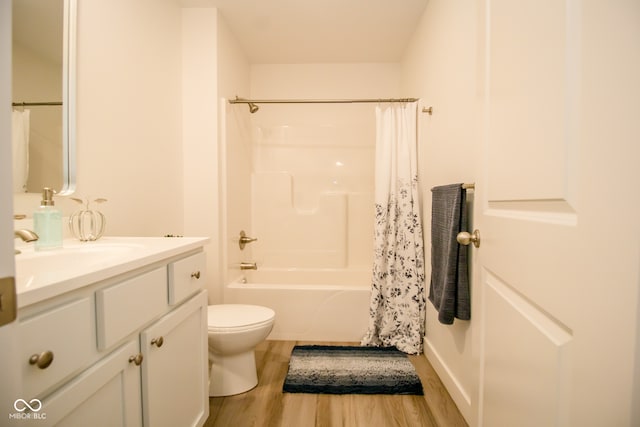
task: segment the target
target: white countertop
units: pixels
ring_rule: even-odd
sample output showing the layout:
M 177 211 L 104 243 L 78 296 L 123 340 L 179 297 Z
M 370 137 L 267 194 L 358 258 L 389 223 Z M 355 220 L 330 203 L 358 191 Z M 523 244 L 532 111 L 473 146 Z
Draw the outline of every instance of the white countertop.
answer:
M 64 240 L 62 248 L 44 251 L 35 251 L 33 244 L 19 246 L 22 253 L 15 256 L 17 301 L 18 309 L 91 284 L 201 247 L 209 242 L 209 238 L 197 237 L 104 237 L 94 242 L 83 242 L 73 239 Z

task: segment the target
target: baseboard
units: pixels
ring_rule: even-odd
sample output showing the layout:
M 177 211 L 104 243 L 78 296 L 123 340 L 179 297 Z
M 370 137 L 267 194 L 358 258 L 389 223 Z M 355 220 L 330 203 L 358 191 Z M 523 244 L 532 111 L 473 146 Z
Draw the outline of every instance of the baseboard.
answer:
M 472 412 L 470 396 L 461 385 L 454 374 L 447 366 L 445 362 L 427 339 L 425 337 L 424 346 L 424 354 L 438 375 L 459 410 L 469 425 L 471 425 L 471 414 Z

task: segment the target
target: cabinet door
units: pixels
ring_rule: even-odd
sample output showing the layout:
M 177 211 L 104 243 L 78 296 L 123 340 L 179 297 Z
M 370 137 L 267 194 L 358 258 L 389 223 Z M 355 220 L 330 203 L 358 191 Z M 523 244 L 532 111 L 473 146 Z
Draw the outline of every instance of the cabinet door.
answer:
M 207 303 L 206 290 L 201 292 L 142 332 L 141 337 L 141 347 L 144 360 L 142 367 L 143 421 L 145 426 L 159 427 L 190 426 L 201 426 L 209 415 L 207 388 L 208 355 L 207 350 Z
M 95 427 L 142 426 L 140 368 L 128 360 L 132 356 L 136 356 L 139 352 L 139 342 L 131 341 L 118 349 L 81 374 L 69 383 L 42 401 L 42 408 L 38 415 L 45 416 L 38 425 L 46 426 L 51 425 L 67 427 L 77 426 L 81 427 L 90 426 Z

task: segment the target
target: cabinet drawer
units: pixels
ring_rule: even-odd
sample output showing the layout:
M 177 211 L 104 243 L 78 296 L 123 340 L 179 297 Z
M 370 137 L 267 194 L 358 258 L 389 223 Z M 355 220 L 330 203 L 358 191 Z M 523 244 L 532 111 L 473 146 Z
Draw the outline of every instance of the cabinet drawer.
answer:
M 206 264 L 205 252 L 201 252 L 169 264 L 168 268 L 169 288 L 169 304 L 174 305 L 184 300 L 188 297 L 198 292 L 203 286 L 205 282 Z
M 95 327 L 92 300 L 87 297 L 61 306 L 20 322 L 19 327 L 19 335 L 29 339 L 22 339 L 20 344 L 21 350 L 20 357 L 22 369 L 23 395 L 29 397 L 36 396 L 72 373 L 88 364 L 92 356 L 96 354 Z M 46 367 L 42 365 L 48 354 L 49 351 L 53 357 L 50 364 Z M 32 356 L 39 357 L 39 361 L 34 364 L 30 363 Z
M 136 331 L 145 324 L 161 314 L 167 309 L 167 276 L 165 266 L 112 286 L 98 290 L 96 294 L 96 303 L 97 325 L 98 349 L 104 350 L 128 335 Z

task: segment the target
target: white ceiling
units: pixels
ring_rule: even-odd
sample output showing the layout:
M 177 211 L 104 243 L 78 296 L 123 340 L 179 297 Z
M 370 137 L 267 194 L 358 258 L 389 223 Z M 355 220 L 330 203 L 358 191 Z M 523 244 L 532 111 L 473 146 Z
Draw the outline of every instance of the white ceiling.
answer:
M 429 0 L 181 0 L 184 6 L 216 6 L 245 51 L 250 63 L 326 63 L 359 62 L 399 62 L 406 47 Z

